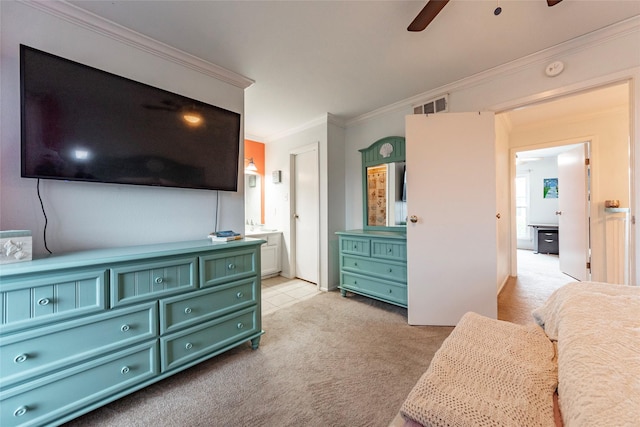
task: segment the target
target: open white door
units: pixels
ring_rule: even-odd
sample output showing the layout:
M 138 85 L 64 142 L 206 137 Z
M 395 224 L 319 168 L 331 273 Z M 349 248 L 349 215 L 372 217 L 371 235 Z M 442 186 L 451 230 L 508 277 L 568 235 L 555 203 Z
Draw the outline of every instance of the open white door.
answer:
M 558 156 L 558 201 L 559 211 L 557 212 L 559 228 L 559 257 L 560 271 L 580 281 L 588 280 L 589 276 L 587 265 L 589 261 L 589 220 L 588 209 L 589 203 L 588 168 L 586 164 L 588 145 L 584 142 Z
M 496 278 L 497 274 L 495 132 L 494 113 L 446 113 L 430 115 L 412 115 L 406 117 L 407 207 L 410 220 L 407 227 L 408 275 L 408 323 L 415 325 L 456 325 L 464 313 L 471 311 L 493 318 L 497 318 Z M 412 222 L 413 215 L 417 222 Z

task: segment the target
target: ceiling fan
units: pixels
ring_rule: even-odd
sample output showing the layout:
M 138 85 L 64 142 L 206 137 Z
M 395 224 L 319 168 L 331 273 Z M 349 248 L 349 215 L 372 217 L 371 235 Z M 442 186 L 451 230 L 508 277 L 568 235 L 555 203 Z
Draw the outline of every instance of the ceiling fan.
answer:
M 423 31 L 447 4 L 450 0 L 428 0 L 427 4 L 424 7 L 408 27 L 407 30 L 413 32 Z M 561 2 L 563 0 L 546 0 L 548 7 L 552 7 Z M 501 9 L 498 7 L 494 13 L 498 15 Z

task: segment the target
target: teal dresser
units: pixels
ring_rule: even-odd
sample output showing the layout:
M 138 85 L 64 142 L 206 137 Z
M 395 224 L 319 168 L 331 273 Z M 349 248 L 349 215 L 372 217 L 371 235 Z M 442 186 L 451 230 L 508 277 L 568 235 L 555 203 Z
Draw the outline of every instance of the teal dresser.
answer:
M 375 231 L 351 230 L 337 232 L 339 237 L 340 275 L 340 287 L 342 295 L 346 297 L 347 291 L 376 299 L 403 307 L 407 307 L 407 275 L 406 252 L 406 233 L 391 231 Z
M 260 245 L 265 242 L 256 238 L 218 244 L 203 240 L 81 252 L 0 266 L 0 423 L 3 427 L 58 425 L 248 341 L 257 349 L 262 333 L 260 295 Z

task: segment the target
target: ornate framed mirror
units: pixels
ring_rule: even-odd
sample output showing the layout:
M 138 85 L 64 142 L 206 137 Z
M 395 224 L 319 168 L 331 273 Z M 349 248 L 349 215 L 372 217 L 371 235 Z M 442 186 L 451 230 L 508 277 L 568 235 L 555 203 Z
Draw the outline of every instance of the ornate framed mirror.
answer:
M 405 141 L 404 137 L 393 136 L 380 139 L 365 149 L 359 150 L 362 154 L 363 209 L 363 229 L 368 230 L 393 231 L 406 231 L 407 212 L 406 207 L 406 172 Z

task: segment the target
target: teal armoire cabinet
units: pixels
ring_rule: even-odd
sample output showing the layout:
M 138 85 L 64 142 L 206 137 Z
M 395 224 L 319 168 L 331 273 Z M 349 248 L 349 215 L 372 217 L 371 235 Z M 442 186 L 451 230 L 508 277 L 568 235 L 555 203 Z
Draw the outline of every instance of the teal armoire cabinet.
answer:
M 405 138 L 396 136 L 381 138 L 365 149 L 360 150 L 362 157 L 363 213 L 363 229 L 342 231 L 337 232 L 339 239 L 340 290 L 344 297 L 349 291 L 407 308 L 407 258 L 406 229 L 407 219 Z

